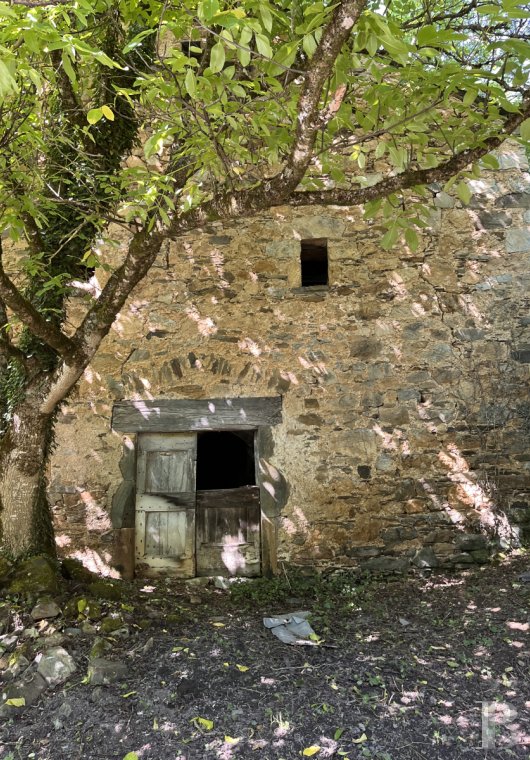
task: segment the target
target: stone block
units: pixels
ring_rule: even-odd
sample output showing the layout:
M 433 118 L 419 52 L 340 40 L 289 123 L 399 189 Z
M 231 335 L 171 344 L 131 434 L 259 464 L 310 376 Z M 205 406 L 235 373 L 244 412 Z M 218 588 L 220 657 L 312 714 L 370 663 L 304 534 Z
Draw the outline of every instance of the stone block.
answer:
M 368 559 L 360 564 L 361 570 L 371 573 L 384 573 L 404 573 L 410 566 L 410 560 L 405 557 L 397 557 L 381 556 Z
M 419 568 L 425 569 L 426 568 L 434 568 L 439 565 L 439 561 L 436 555 L 431 547 L 424 547 L 417 551 L 412 560 L 412 563 Z
M 439 191 L 436 195 L 434 199 L 434 204 L 436 208 L 443 209 L 449 209 L 454 207 L 455 203 L 454 198 L 444 191 Z
M 521 363 L 526 364 L 530 364 L 530 346 L 526 346 L 515 350 L 511 354 L 512 358 Z
M 407 407 L 399 407 L 388 408 L 382 407 L 379 411 L 379 420 L 383 425 L 394 426 L 399 426 L 406 425 L 409 421 L 409 413 Z
M 459 340 L 464 341 L 476 341 L 484 339 L 486 335 L 485 331 L 481 329 L 475 328 L 457 328 L 454 332 L 455 337 Z
M 518 229 L 509 229 L 506 233 L 506 251 L 509 253 L 525 252 L 530 251 L 530 229 L 516 228 Z M 528 196 L 530 199 L 530 194 Z
M 64 682 L 75 672 L 76 668 L 75 661 L 64 648 L 59 646 L 50 648 L 42 656 L 39 662 L 37 671 L 44 679 L 48 686 L 54 687 Z
M 45 680 L 38 672 L 30 672 L 22 676 L 21 680 L 11 684 L 2 690 L 0 697 L 2 701 L 0 705 L 0 718 L 15 718 L 20 715 L 24 708 L 35 703 L 48 686 Z M 24 705 L 20 707 L 5 704 L 10 699 L 24 699 Z
M 494 205 L 499 208 L 521 208 L 530 209 L 530 192 L 513 192 L 501 196 L 496 199 Z
M 13 574 L 8 589 L 10 593 L 16 594 L 20 593 L 25 594 L 54 593 L 58 592 L 60 588 L 60 578 L 57 564 L 48 556 L 43 555 L 30 557 L 19 564 Z
M 498 229 L 503 229 L 512 225 L 512 218 L 508 213 L 500 211 L 498 212 L 493 212 L 483 211 L 478 213 L 478 228 L 487 230 Z
M 460 551 L 467 552 L 482 550 L 488 547 L 489 543 L 487 537 L 482 534 L 460 534 L 457 539 L 457 544 L 460 550 Z
M 107 685 L 121 679 L 125 678 L 129 671 L 128 667 L 125 663 L 118 661 L 111 661 L 104 658 L 95 658 L 89 664 L 87 676 L 89 683 L 94 686 Z
M 350 356 L 363 360 L 376 358 L 381 353 L 382 345 L 379 340 L 366 336 L 358 336 L 360 337 L 353 338 L 350 343 Z

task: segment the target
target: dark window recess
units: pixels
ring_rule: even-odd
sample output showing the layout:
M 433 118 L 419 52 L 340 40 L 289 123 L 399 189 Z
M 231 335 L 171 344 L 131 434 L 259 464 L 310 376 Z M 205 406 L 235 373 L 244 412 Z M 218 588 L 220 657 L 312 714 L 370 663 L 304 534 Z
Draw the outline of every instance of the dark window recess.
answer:
M 301 240 L 301 283 L 302 287 L 328 284 L 328 258 L 327 239 L 313 239 Z
M 200 41 L 186 40 L 181 40 L 181 49 L 183 54 L 189 58 L 193 58 L 199 61 L 201 60 L 203 51 L 202 50 Z
M 197 461 L 196 484 L 197 490 L 212 490 L 237 488 L 249 485 L 255 485 L 254 436 L 254 431 L 214 431 L 199 433 L 197 441 Z

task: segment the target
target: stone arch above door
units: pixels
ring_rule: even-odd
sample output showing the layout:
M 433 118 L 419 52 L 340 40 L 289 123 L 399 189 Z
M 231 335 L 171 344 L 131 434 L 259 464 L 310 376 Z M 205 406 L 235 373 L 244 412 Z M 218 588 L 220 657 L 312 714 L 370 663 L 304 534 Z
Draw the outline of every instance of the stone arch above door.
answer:
M 115 560 L 124 577 L 131 577 L 134 569 L 135 502 L 137 438 L 141 433 L 166 433 L 235 430 L 256 430 L 255 440 L 257 464 L 256 484 L 259 488 L 261 511 L 261 567 L 263 576 L 276 573 L 277 533 L 278 517 L 287 499 L 287 485 L 282 475 L 271 463 L 274 447 L 272 427 L 282 422 L 282 397 L 238 398 L 189 400 L 185 399 L 165 399 L 149 401 L 120 401 L 113 406 L 112 429 L 125 434 L 123 454 L 120 466 L 123 479 L 112 499 L 112 520 L 115 531 Z

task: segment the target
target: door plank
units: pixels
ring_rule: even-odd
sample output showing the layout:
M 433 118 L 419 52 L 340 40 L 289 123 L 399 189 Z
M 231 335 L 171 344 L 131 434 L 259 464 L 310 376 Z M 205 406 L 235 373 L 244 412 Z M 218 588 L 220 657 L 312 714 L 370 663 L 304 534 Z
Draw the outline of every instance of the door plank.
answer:
M 260 523 L 259 488 L 255 486 L 247 486 L 237 489 L 225 489 L 197 492 L 197 523 L 196 562 L 198 575 L 215 575 L 252 577 L 260 574 Z
M 139 435 L 137 475 L 136 516 L 136 552 L 137 572 L 146 575 L 172 574 L 178 577 L 193 577 L 195 573 L 195 474 L 196 435 L 168 434 L 164 435 Z

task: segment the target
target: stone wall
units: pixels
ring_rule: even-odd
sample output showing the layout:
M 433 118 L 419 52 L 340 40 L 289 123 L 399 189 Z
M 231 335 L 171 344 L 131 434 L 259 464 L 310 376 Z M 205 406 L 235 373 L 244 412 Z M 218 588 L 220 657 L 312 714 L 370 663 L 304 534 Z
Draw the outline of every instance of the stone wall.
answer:
M 376 222 L 366 223 L 357 209 L 314 208 L 294 211 L 286 207 L 234 225 L 213 224 L 201 233 L 167 245 L 146 279 L 135 291 L 60 418 L 50 481 L 60 543 L 66 553 L 89 553 L 102 569 L 113 561 L 110 503 L 121 483 L 122 436 L 109 428 L 112 406 L 117 399 L 198 398 L 282 395 L 284 423 L 273 428 L 272 464 L 286 479 L 288 499 L 276 518 L 278 560 L 317 568 L 355 566 L 373 570 L 404 569 L 412 562 L 419 566 L 463 565 L 487 559 L 491 538 L 506 546 L 516 544 L 530 527 L 530 398 L 528 385 L 530 362 L 530 175 L 523 155 L 510 144 L 501 155 L 501 169 L 471 183 L 474 195 L 467 207 L 440 190 L 430 229 L 424 232 L 418 252 L 402 247 L 385 253 L 379 246 L 381 231 Z M 327 238 L 329 255 L 329 288 L 300 288 L 300 239 Z

